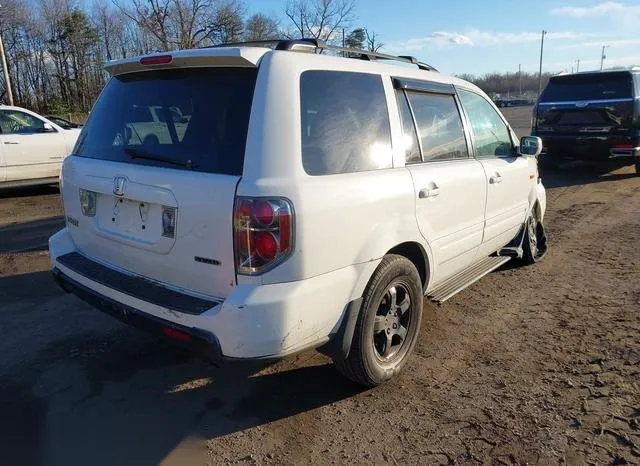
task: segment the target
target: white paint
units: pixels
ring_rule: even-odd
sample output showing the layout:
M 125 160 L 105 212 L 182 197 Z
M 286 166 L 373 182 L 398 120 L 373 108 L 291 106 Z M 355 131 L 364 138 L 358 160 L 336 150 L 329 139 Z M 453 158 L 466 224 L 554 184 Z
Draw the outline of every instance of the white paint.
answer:
M 169 67 L 225 65 L 260 66 L 249 126 L 243 176 L 237 177 L 71 157 L 63 167 L 65 213 L 81 221 L 78 227 L 71 226 L 49 239 L 53 265 L 89 288 L 143 312 L 181 324 L 210 331 L 219 338 L 223 355 L 239 358 L 280 356 L 323 344 L 339 325 L 347 304 L 361 294 L 384 254 L 398 244 L 415 241 L 426 251 L 430 273 L 427 289 L 510 242 L 535 202 L 539 202 L 544 214 L 546 203 L 543 185 L 538 183 L 535 158 L 515 157 L 510 159 L 447 161 L 405 167 L 400 123 L 391 76 L 457 84 L 481 93 L 474 85 L 439 74 L 376 62 L 301 53 L 232 48 L 178 51 Z M 356 71 L 382 75 L 389 109 L 393 149 L 393 169 L 315 177 L 307 175 L 302 166 L 299 80 L 302 72 L 309 69 Z M 234 196 L 277 196 L 289 199 L 295 210 L 295 250 L 282 264 L 259 276 L 235 276 L 231 222 Z M 221 304 L 198 316 L 177 313 L 108 288 L 72 272 L 55 261 L 59 255 L 76 250 L 101 263 L 127 273 L 141 275 L 188 294 L 218 298 Z M 135 198 L 154 205 L 176 205 L 179 213 L 176 239 L 160 238 L 154 230 L 125 237 L 109 231 L 109 202 L 113 202 L 110 183 L 115 176 L 126 176 Z M 80 187 L 100 192 L 96 218 L 82 217 L 77 192 Z M 114 74 L 145 69 L 135 57 L 108 66 Z M 194 262 L 194 255 L 221 260 L 221 267 Z M 419 191 L 438 187 L 439 196 L 419 199 Z M 498 171 L 504 181 L 495 186 L 488 181 Z

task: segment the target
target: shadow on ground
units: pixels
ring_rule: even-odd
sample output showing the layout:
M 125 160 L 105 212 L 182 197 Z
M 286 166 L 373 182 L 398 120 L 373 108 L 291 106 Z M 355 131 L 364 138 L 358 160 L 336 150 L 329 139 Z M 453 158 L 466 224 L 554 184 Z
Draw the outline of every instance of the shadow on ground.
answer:
M 628 160 L 621 160 L 617 161 L 609 161 L 605 163 L 595 164 L 589 164 L 578 161 L 564 164 L 559 169 L 540 169 L 542 181 L 546 188 L 550 189 L 597 183 L 602 182 L 621 180 L 632 178 L 638 176 Z
M 0 226 L 0 253 L 16 252 L 21 251 L 38 251 L 48 249 L 48 238 L 64 227 L 64 219 L 61 217 L 50 217 L 52 218 L 34 220 L 5 226 Z
M 4 188 L 0 190 L 0 199 L 11 198 L 18 198 L 57 194 L 60 192 L 57 185 L 42 185 L 40 186 L 23 187 L 9 188 Z
M 313 356 L 315 365 L 308 365 L 302 360 L 289 360 L 274 364 L 226 363 L 218 367 L 207 364 L 181 349 L 121 324 L 56 289 L 46 271 L 0 279 L 0 329 L 7 328 L 17 313 L 31 313 L 34 329 L 25 328 L 21 338 L 46 340 L 34 357 L 3 362 L 9 364 L 0 374 L 0 450 L 8 465 L 69 464 L 159 464 L 186 441 L 194 438 L 209 439 L 223 436 L 306 412 L 358 394 L 363 389 L 343 378 L 327 361 Z M 32 300 L 36 289 L 40 299 Z M 25 301 L 34 303 L 25 310 Z

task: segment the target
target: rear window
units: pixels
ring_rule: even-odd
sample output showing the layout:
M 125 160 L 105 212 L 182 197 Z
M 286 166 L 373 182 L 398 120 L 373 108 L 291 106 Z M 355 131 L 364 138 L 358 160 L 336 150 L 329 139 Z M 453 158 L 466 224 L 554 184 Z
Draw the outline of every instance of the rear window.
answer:
M 542 102 L 619 99 L 633 97 L 633 81 L 630 73 L 603 73 L 601 74 L 572 75 L 552 77 L 550 81 L 542 94 L 541 99 Z
M 305 171 L 311 175 L 324 175 L 357 172 L 388 168 L 392 167 L 391 136 L 387 105 L 381 76 L 372 74 L 330 71 L 305 71 L 300 79 L 302 136 L 302 160 Z
M 242 171 L 249 118 L 257 70 L 250 68 L 196 68 L 139 72 L 111 78 L 93 109 L 74 150 L 74 155 L 119 162 L 177 168 L 232 175 L 241 175 Z

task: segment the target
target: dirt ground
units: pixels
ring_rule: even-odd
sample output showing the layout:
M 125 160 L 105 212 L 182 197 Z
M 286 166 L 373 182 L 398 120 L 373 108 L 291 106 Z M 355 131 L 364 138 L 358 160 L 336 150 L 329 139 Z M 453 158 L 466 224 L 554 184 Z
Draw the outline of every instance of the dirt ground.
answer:
M 640 464 L 640 180 L 629 166 L 608 171 L 574 167 L 543 175 L 548 194 L 549 255 L 536 266 L 524 267 L 508 264 L 440 306 L 425 301 L 421 335 L 415 353 L 403 374 L 384 386 L 364 391 L 341 377 L 326 358 L 312 351 L 270 366 L 228 365 L 216 368 L 123 325 L 58 290 L 49 277 L 47 252 L 39 245 L 60 212 L 56 194 L 47 189 L 0 195 L 0 294 L 0 465 L 317 464 Z M 525 118 L 526 109 L 506 109 L 508 118 Z M 21 225 L 29 232 L 33 248 L 26 247 Z M 34 229 L 34 221 L 53 222 Z

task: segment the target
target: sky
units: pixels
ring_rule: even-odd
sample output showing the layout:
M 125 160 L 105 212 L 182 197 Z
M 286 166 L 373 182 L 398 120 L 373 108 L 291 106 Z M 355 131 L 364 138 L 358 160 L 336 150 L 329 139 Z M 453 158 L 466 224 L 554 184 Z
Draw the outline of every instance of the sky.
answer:
M 418 0 L 356 0 L 356 26 L 360 25 L 376 32 L 385 46 L 381 51 L 401 55 L 412 55 L 448 74 L 470 73 L 479 75 L 495 71 L 518 71 L 519 64 L 524 72 L 538 72 L 542 29 L 547 31 L 544 42 L 543 71 L 558 72 L 576 70 L 578 59 L 580 71 L 599 69 L 602 46 L 606 44 L 604 67 L 640 65 L 640 1 L 567 0 L 531 0 L 526 2 L 515 0 L 450 0 L 440 1 Z M 259 11 L 282 16 L 287 0 L 251 0 L 247 2 L 250 13 Z

